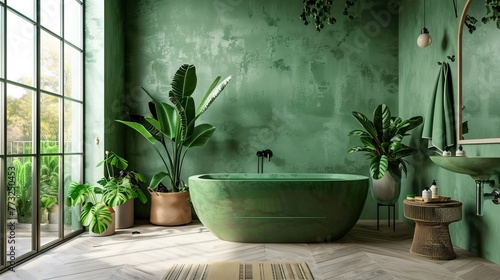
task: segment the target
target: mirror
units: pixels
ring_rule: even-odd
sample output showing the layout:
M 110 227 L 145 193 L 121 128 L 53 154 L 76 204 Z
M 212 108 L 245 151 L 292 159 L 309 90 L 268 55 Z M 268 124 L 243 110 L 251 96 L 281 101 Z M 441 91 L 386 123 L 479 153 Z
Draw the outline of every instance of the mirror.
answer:
M 457 58 L 458 70 L 457 135 L 459 144 L 477 144 L 500 143 L 500 82 L 499 75 L 496 70 L 500 64 L 500 32 L 495 21 L 484 25 L 481 20 L 486 14 L 485 0 L 468 0 L 463 10 L 459 26 L 458 37 L 458 54 Z M 470 16 L 474 17 L 477 21 L 474 25 L 476 29 L 470 32 Z M 461 126 L 462 122 L 467 122 L 467 128 Z

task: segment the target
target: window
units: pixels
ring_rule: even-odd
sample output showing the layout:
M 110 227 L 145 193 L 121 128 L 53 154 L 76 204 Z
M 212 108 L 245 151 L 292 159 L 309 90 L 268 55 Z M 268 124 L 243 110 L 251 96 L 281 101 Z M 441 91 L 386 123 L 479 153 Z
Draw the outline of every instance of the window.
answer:
M 0 179 L 0 195 L 1 245 L 0 270 L 9 269 L 9 266 L 41 252 L 46 248 L 79 232 L 82 227 L 78 220 L 79 210 L 63 205 L 71 181 L 81 181 L 83 172 L 83 0 L 44 0 L 0 1 Z

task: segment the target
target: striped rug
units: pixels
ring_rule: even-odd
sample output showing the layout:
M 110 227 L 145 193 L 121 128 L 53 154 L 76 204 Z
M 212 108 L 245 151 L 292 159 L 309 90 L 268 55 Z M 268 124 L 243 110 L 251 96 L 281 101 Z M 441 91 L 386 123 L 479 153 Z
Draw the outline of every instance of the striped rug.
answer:
M 314 279 L 306 263 L 304 262 L 273 262 L 256 261 L 252 262 L 217 262 L 206 264 L 174 264 L 165 275 L 162 279 L 166 280 L 312 280 Z

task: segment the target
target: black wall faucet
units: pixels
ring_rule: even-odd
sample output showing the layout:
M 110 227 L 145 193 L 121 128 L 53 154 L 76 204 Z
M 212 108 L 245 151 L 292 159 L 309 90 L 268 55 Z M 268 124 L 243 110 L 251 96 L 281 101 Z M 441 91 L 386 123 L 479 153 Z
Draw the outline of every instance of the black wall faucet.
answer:
M 267 158 L 269 162 L 271 160 L 269 159 L 273 156 L 273 152 L 269 149 L 265 149 L 267 150 L 257 151 L 258 160 L 258 164 L 257 169 L 258 169 L 257 173 L 263 173 L 264 158 Z

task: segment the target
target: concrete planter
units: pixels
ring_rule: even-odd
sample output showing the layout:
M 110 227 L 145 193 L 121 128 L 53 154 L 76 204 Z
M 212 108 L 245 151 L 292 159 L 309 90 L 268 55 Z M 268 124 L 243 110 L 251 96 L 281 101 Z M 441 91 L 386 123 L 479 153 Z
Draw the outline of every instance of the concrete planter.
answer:
M 115 228 L 117 229 L 121 229 L 133 227 L 134 223 L 134 199 L 130 199 L 123 204 L 113 207 L 115 211 Z
M 395 180 L 387 171 L 381 179 L 372 179 L 372 189 L 371 187 L 373 197 L 378 203 L 383 204 L 394 204 L 398 199 L 400 195 L 400 180 Z

